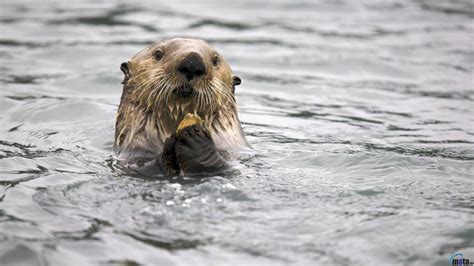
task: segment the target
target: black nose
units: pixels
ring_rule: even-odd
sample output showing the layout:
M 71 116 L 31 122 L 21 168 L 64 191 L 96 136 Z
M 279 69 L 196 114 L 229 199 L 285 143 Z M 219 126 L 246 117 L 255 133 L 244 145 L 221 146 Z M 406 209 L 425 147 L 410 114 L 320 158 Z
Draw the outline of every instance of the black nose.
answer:
M 191 53 L 182 60 L 178 67 L 178 71 L 185 76 L 188 80 L 189 81 L 193 79 L 194 77 L 198 77 L 203 75 L 206 74 L 206 69 L 204 64 L 201 58 L 198 54 L 194 53 Z

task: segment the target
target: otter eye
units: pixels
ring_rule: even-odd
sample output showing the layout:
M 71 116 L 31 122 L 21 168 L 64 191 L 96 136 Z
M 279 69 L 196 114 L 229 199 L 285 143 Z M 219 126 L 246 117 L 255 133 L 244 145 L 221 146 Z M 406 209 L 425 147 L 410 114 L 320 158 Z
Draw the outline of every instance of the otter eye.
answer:
M 212 62 L 214 66 L 217 66 L 219 62 L 219 58 L 216 54 L 214 57 L 213 55 Z
M 158 50 L 157 50 L 154 55 L 155 59 L 158 61 L 163 57 L 164 53 L 162 51 Z

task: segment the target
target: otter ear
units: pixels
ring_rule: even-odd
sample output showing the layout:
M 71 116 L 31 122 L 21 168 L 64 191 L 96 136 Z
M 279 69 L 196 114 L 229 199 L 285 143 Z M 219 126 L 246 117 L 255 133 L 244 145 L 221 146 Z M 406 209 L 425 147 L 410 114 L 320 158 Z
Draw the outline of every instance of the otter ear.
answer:
M 237 86 L 241 84 L 241 80 L 240 77 L 236 76 L 233 76 L 232 89 L 232 93 L 236 92 L 235 91 L 235 86 Z
M 236 86 L 241 84 L 241 78 L 237 76 L 233 76 L 233 85 Z
M 127 83 L 127 82 L 131 75 L 130 70 L 129 63 L 127 62 L 123 62 L 120 67 L 121 70 L 124 74 L 124 78 L 122 82 L 120 83 L 123 84 Z

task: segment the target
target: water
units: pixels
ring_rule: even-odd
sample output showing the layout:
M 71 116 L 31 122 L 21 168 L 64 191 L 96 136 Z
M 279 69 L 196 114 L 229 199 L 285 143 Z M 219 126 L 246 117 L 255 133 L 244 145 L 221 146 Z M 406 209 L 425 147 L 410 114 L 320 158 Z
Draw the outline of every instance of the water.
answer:
M 0 2 L 0 200 L 0 265 L 137 265 L 286 265 L 357 264 L 448 265 L 449 255 L 460 252 L 474 261 L 474 199 L 473 186 L 474 134 L 473 103 L 474 44 L 473 1 L 229 1 L 140 1 L 136 3 L 121 1 L 4 1 Z M 115 168 L 112 153 L 115 113 L 121 92 L 119 65 L 151 42 L 169 37 L 186 35 L 204 38 L 220 51 L 243 81 L 236 91 L 242 125 L 256 154 L 244 156 L 234 175 L 193 180 L 155 180 L 122 174 Z

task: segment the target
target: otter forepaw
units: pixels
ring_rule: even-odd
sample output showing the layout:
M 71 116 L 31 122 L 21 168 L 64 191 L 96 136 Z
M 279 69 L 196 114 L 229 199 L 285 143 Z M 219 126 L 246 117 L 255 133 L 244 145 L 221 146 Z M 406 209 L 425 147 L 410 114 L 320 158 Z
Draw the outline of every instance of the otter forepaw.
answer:
M 221 171 L 227 168 L 227 164 L 217 150 L 213 141 L 209 134 L 199 125 L 193 125 L 180 130 L 177 135 L 177 140 L 175 146 L 175 151 L 178 164 L 185 174 L 191 174 L 212 173 Z
M 163 151 L 162 156 L 162 165 L 164 173 L 167 176 L 171 176 L 178 175 L 180 170 L 177 160 L 177 157 L 175 152 L 175 148 L 177 140 L 177 138 L 176 134 L 174 134 L 168 138 L 164 143 Z

